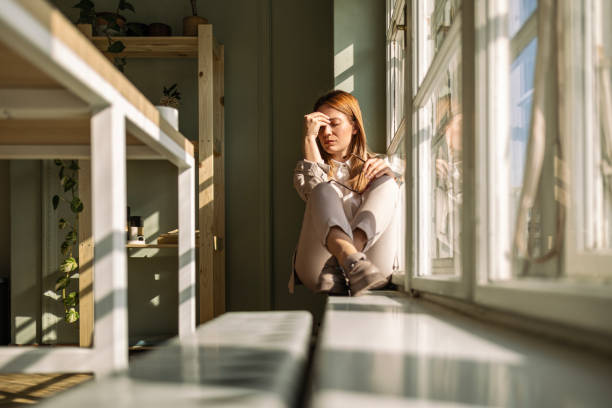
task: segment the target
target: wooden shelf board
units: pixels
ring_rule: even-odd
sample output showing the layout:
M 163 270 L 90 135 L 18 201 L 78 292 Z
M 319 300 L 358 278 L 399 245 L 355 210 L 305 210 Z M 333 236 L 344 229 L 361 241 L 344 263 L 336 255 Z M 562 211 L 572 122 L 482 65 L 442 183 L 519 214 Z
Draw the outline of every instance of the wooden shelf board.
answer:
M 144 245 L 136 244 L 126 244 L 126 248 L 178 248 L 178 244 L 142 244 Z
M 126 47 L 123 52 L 116 54 L 106 52 L 108 45 L 108 39 L 105 37 L 92 37 L 93 44 L 107 56 L 114 56 L 136 58 L 197 58 L 198 37 L 173 36 L 169 37 L 111 37 L 115 41 L 121 41 Z

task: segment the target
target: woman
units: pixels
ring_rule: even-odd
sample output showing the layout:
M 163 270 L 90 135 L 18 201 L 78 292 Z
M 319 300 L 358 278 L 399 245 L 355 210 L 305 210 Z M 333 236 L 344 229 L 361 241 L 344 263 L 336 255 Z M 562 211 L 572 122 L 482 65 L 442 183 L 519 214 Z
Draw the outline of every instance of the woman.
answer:
M 314 105 L 314 112 L 304 116 L 303 149 L 305 158 L 299 161 L 294 172 L 294 184 L 299 194 L 307 203 L 298 245 L 294 257 L 294 266 L 288 288 L 293 292 L 295 274 L 306 287 L 318 293 L 361 295 L 365 290 L 380 288 L 388 282 L 396 259 L 397 244 L 393 220 L 398 197 L 398 187 L 392 171 L 385 161 L 368 152 L 361 112 L 356 98 L 347 92 L 336 90 L 321 97 Z

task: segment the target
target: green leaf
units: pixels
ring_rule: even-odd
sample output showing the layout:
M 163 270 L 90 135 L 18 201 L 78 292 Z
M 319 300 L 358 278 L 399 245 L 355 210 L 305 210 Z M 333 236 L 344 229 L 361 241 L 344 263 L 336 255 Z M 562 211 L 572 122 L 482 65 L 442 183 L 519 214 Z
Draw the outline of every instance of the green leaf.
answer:
M 72 200 L 70 204 L 70 205 L 72 212 L 77 213 L 81 213 L 79 212 L 83 211 L 83 204 L 79 198 L 75 196 Z
M 108 48 L 108 52 L 114 53 L 118 53 L 122 52 L 125 48 L 125 45 L 120 41 L 114 41 Z
M 68 294 L 63 300 L 64 305 L 68 307 L 76 307 L 78 300 L 78 293 L 74 291 Z
M 59 229 L 64 229 L 66 227 L 67 223 L 66 219 L 62 217 L 62 218 L 59 219 L 58 224 Z
M 75 259 L 74 257 L 69 257 L 64 260 L 60 266 L 60 271 L 64 273 L 68 273 L 74 271 L 78 268 L 78 264 Z
M 69 177 L 64 186 L 64 192 L 67 192 L 73 189 L 76 185 L 77 184 L 75 179 L 71 177 Z
M 67 276 L 62 276 L 58 278 L 55 285 L 55 291 L 59 291 L 65 289 L 68 285 L 69 281 L 69 277 Z
M 124 68 L 126 64 L 126 58 L 114 58 L 113 63 L 116 68 L 121 72 L 124 72 Z
M 60 250 L 62 254 L 66 256 L 69 252 L 72 245 L 70 242 L 66 241 L 65 241 L 63 242 L 62 242 Z
M 120 32 L 121 30 L 121 29 L 116 20 L 117 17 L 116 17 L 111 21 L 107 21 L 107 36 L 109 36 L 109 29 L 110 31 L 111 32 Z
M 62 166 L 63 165 L 63 161 L 58 159 L 55 159 L 54 162 L 54 164 L 58 166 Z
M 58 195 L 54 195 L 52 199 L 52 202 L 54 210 L 56 210 L 59 204 L 59 201 L 60 199 Z
M 60 180 L 60 181 L 64 178 L 65 166 L 62 165 L 59 172 L 58 176 Z
M 75 230 L 73 229 L 67 234 L 65 240 L 68 242 L 72 243 L 76 243 L 77 239 L 77 234 Z
M 135 12 L 134 6 L 130 3 L 129 3 L 125 0 L 119 0 L 119 4 L 118 9 L 121 10 L 130 10 L 133 12 Z
M 79 314 L 74 307 L 71 307 L 67 312 L 66 310 L 65 320 L 69 323 L 75 323 L 79 318 Z
M 74 188 L 76 185 L 76 181 L 71 177 L 67 177 L 67 179 L 64 185 L 64 192 L 67 192 Z
M 69 168 L 72 170 L 76 171 L 80 169 L 79 165 L 78 167 L 78 162 L 76 160 L 72 160 L 70 163 Z

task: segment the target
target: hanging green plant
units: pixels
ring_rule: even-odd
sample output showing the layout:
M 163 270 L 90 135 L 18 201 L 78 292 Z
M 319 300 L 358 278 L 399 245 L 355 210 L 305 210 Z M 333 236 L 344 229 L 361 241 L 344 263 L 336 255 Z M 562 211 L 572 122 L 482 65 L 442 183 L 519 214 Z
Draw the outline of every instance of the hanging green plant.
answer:
M 52 201 L 53 209 L 56 211 L 62 202 L 66 203 L 74 217 L 72 221 L 63 217 L 58 220 L 58 228 L 61 230 L 66 230 L 66 235 L 60 247 L 60 251 L 64 258 L 59 267 L 59 271 L 62 275 L 57 280 L 54 288 L 56 292 L 61 292 L 61 298 L 64 306 L 65 314 L 65 320 L 69 323 L 75 323 L 79 318 L 79 314 L 77 310 L 78 300 L 78 291 L 71 288 L 72 276 L 78 272 L 79 263 L 75 255 L 75 248 L 78 243 L 78 214 L 83 211 L 83 204 L 78 195 L 78 180 L 77 176 L 79 168 L 77 161 L 73 160 L 67 163 L 62 160 L 57 159 L 53 162 L 59 167 L 59 172 L 58 176 L 64 193 L 52 196 Z
M 90 0 L 81 0 L 72 7 L 80 10 L 79 18 L 77 24 L 83 23 L 90 24 L 95 27 L 102 21 L 105 23 L 103 33 L 107 37 L 108 43 L 107 51 L 114 54 L 119 54 L 126 48 L 122 41 L 113 39 L 112 35 L 121 34 L 125 32 L 126 22 L 125 18 L 119 14 L 122 11 L 128 10 L 135 12 L 134 6 L 126 0 L 119 0 L 115 12 L 99 13 L 95 12 L 95 4 Z M 123 73 L 126 63 L 126 57 L 113 57 L 113 64 Z

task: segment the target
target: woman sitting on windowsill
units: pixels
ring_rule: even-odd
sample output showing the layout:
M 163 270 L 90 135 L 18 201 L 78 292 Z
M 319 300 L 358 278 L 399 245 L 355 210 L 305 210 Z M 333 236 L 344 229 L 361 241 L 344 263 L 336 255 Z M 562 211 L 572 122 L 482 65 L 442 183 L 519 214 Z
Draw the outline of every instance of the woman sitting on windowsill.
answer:
M 394 265 L 397 261 L 397 239 L 395 217 L 399 190 L 393 173 L 386 161 L 368 152 L 361 111 L 357 99 L 349 93 L 340 90 L 330 92 L 317 100 L 312 113 L 305 115 L 303 139 L 304 159 L 299 161 L 294 172 L 294 184 L 301 198 L 307 202 L 301 231 L 293 262 L 293 269 L 289 283 L 289 289 L 292 294 L 296 276 L 309 289 L 318 293 L 358 296 L 367 290 L 381 288 L 389 282 Z

